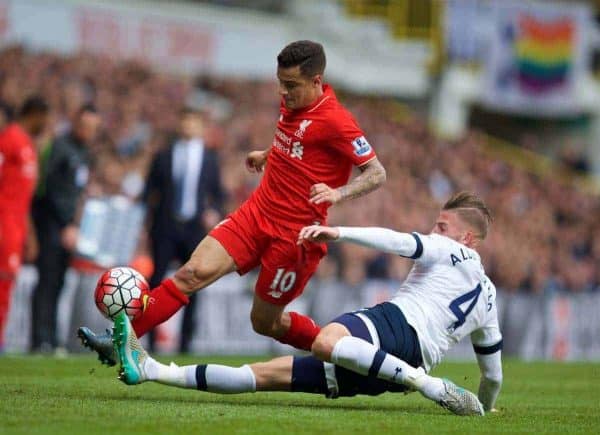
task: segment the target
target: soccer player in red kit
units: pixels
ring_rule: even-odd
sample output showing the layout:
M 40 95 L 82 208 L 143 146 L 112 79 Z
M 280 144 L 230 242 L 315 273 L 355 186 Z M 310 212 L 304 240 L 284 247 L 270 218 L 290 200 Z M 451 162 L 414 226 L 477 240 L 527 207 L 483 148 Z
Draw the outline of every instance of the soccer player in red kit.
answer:
M 265 172 L 260 184 L 247 201 L 212 230 L 200 243 L 187 263 L 182 266 L 171 279 L 166 279 L 153 291 L 143 315 L 132 323 L 136 334 L 140 336 L 170 317 L 187 302 L 187 295 L 205 287 L 222 276 L 233 271 L 243 274 L 260 265 L 251 314 L 251 321 L 255 331 L 297 348 L 308 350 L 320 329 L 309 317 L 293 312 L 285 312 L 285 305 L 300 295 L 326 252 L 325 244 L 295 245 L 301 227 L 311 224 L 326 224 L 328 207 L 341 201 L 358 197 L 379 187 L 385 180 L 385 171 L 352 115 L 339 103 L 332 88 L 322 82 L 326 62 L 323 46 L 311 41 L 297 41 L 286 46 L 278 56 L 277 73 L 281 103 L 279 119 L 271 147 L 267 150 L 250 152 L 245 163 L 250 171 Z M 88 328 L 80 328 L 79 334 L 84 344 L 98 352 L 103 362 L 114 363 L 114 355 L 107 336 L 96 336 Z M 357 166 L 362 172 L 348 183 L 353 166 Z
M 4 330 L 10 306 L 11 289 L 21 264 L 25 239 L 28 230 L 31 201 L 37 179 L 37 153 L 31 139 L 43 131 L 47 121 L 48 107 L 44 100 L 34 96 L 24 102 L 17 121 L 9 124 L 0 132 L 0 350 L 3 346 Z

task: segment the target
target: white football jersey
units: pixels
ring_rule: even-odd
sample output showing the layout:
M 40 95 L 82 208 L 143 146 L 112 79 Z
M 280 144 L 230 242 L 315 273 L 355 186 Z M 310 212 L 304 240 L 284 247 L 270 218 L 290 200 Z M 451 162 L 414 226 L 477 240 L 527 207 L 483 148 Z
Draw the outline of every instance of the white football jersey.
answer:
M 417 251 L 414 256 L 415 262 L 409 274 L 391 301 L 401 309 L 410 325 L 414 328 L 418 336 L 423 358 L 424 368 L 428 371 L 439 363 L 449 348 L 470 334 L 474 346 L 480 347 L 493 346 L 503 340 L 498 325 L 496 302 L 496 290 L 494 285 L 486 275 L 477 252 L 449 238 L 437 234 L 423 235 L 413 233 L 417 243 Z

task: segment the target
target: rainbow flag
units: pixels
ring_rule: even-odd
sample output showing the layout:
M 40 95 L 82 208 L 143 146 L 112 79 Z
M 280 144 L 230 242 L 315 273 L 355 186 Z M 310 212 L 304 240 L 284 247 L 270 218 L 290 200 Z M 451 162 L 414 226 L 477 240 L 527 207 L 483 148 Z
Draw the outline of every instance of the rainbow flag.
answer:
M 535 94 L 547 92 L 566 85 L 569 72 L 572 68 L 575 57 L 576 40 L 576 24 L 573 19 L 567 17 L 551 20 L 541 20 L 523 12 L 518 19 L 519 30 L 515 42 L 516 63 L 518 80 L 522 91 Z

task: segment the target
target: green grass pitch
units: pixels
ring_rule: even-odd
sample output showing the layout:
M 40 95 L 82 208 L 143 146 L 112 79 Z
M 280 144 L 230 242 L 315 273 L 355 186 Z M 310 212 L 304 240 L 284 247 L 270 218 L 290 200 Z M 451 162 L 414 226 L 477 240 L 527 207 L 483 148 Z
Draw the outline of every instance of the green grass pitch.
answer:
M 91 356 L 59 359 L 35 357 L 0 357 L 0 434 L 180 434 L 374 434 L 455 433 L 459 434 L 484 433 L 600 433 L 600 364 L 525 363 L 511 360 L 504 361 L 505 382 L 498 404 L 501 412 L 481 418 L 463 418 L 454 416 L 418 395 L 386 394 L 379 397 L 359 397 L 328 400 L 318 395 L 282 393 L 264 393 L 224 396 L 151 384 L 128 387 L 116 380 L 116 368 L 101 367 Z M 478 370 L 475 363 L 445 363 L 435 371 L 435 375 L 448 377 L 464 387 L 475 390 L 478 384 Z M 178 363 L 211 362 L 237 365 L 257 358 L 187 358 L 176 358 Z

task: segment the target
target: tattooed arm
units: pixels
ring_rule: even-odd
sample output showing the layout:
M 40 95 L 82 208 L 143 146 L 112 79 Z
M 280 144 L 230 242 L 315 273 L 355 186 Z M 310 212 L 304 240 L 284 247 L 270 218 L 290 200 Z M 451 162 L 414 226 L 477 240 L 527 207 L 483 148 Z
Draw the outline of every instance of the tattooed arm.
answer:
M 377 158 L 374 158 L 363 165 L 359 167 L 361 174 L 351 180 L 348 184 L 335 189 L 332 188 L 323 183 L 316 184 L 311 187 L 309 202 L 316 204 L 327 202 L 334 204 L 347 200 L 356 198 L 375 190 L 385 182 L 386 178 L 386 171 Z

